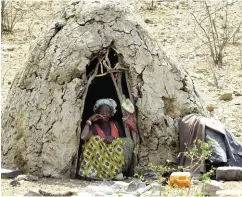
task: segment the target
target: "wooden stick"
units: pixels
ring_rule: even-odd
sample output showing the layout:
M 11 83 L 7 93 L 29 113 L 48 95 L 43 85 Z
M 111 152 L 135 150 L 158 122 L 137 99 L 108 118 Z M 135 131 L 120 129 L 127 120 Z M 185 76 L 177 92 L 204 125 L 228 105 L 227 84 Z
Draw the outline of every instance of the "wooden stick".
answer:
M 101 77 L 111 73 L 117 73 L 115 72 L 123 73 L 123 71 L 119 70 L 112 70 L 108 71 L 102 74 L 96 75 L 96 77 Z
M 117 69 L 119 66 L 119 61 L 114 67 L 113 69 Z
M 108 66 L 106 62 L 104 60 L 103 63 L 104 66 L 108 71 L 111 70 Z
M 132 168 L 133 168 L 137 165 L 138 161 L 138 157 L 137 157 L 139 149 L 139 146 L 138 145 L 140 140 L 139 135 L 139 128 L 138 126 L 136 117 L 134 115 L 134 119 L 137 127 L 137 133 L 133 132 L 132 131 L 132 136 L 134 143 L 134 153 L 133 157 L 132 161 L 133 159 L 133 164 Z M 130 84 L 128 78 L 128 73 L 129 72 L 125 71 L 125 79 L 128 91 L 129 96 L 131 101 L 133 104 L 134 106 L 134 101 L 133 96 L 131 92 L 131 89 Z
M 128 78 L 128 73 L 126 70 L 125 72 L 124 75 L 125 73 L 125 78 L 126 82 L 129 95 L 131 101 L 134 105 L 134 102 L 133 95 L 132 95 L 130 86 Z
M 117 93 L 120 104 L 122 103 L 122 95 L 120 94 L 118 86 L 115 78 L 113 74 L 114 73 L 110 73 L 112 79 Z M 127 137 L 131 139 L 131 137 L 130 133 L 127 129 L 125 124 L 123 120 L 123 126 L 125 131 L 126 137 Z M 124 116 L 124 109 L 123 111 L 122 106 L 121 108 L 122 113 Z
M 110 48 L 108 48 L 105 56 L 105 61 L 109 64 L 106 66 L 110 68 L 108 69 L 112 69 L 108 56 L 110 51 Z
M 124 73 L 117 73 L 116 77 L 117 75 L 117 81 L 118 85 L 121 95 L 123 95 L 122 86 L 122 74 Z
M 96 76 L 98 71 L 98 67 L 100 63 L 100 60 L 97 64 L 97 65 L 94 72 L 92 76 L 90 76 L 90 78 L 88 80 L 85 91 L 83 95 L 82 104 L 81 113 L 81 117 L 84 109 L 85 100 L 87 95 L 87 94 L 89 86 L 90 85 L 92 81 L 95 77 Z
M 100 66 L 101 64 L 101 72 L 103 75 L 103 64 L 101 62 Z

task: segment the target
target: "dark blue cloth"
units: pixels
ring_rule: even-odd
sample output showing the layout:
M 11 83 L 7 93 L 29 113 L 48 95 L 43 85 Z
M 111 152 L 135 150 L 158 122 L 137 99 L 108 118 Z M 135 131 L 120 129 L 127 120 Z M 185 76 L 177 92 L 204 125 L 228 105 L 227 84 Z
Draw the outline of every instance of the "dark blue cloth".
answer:
M 228 158 L 228 163 L 231 167 L 232 166 L 242 167 L 242 147 L 238 142 L 233 136 L 231 132 L 226 129 L 225 128 L 226 134 L 226 139 L 228 140 L 228 144 L 230 145 L 231 152 L 233 156 L 233 157 Z

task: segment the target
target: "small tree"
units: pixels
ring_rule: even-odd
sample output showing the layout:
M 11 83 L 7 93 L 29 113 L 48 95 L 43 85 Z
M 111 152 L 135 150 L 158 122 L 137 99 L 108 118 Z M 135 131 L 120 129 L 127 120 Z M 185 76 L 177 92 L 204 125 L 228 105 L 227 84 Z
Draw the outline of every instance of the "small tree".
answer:
M 210 141 L 207 143 L 200 141 L 202 140 L 195 139 L 193 142 L 193 146 L 189 148 L 185 148 L 188 150 L 185 152 L 184 151 L 184 156 L 186 156 L 190 161 L 190 165 L 185 168 L 186 171 L 190 171 L 192 174 L 197 171 L 198 168 L 200 168 L 204 161 L 208 159 L 211 155 L 212 154 L 211 149 L 210 151 L 213 142 L 211 141 Z M 185 145 L 187 146 L 186 143 Z
M 222 67 L 223 65 L 224 52 L 227 45 L 230 41 L 234 41 L 236 36 L 239 31 L 242 24 L 242 21 L 238 24 L 235 26 L 233 26 L 228 18 L 229 14 L 228 15 L 228 10 L 229 6 L 230 6 L 237 2 L 237 0 L 232 2 L 233 3 L 226 3 L 226 4 L 219 7 L 218 8 L 214 6 L 209 6 L 206 0 L 203 0 L 204 13 L 202 17 L 198 18 L 194 13 L 191 13 L 196 23 L 199 27 L 201 31 L 201 33 L 196 32 L 196 28 L 195 31 L 196 35 L 200 38 L 205 46 L 207 46 L 214 64 L 217 67 Z M 221 19 L 222 21 L 222 27 L 219 23 L 219 19 L 221 23 Z M 219 12 L 223 14 L 218 14 Z
M 186 156 L 190 161 L 190 162 L 189 166 L 184 167 L 182 166 L 168 165 L 170 164 L 165 165 L 161 165 L 157 166 L 150 163 L 148 166 L 150 170 L 156 173 L 157 177 L 160 182 L 162 182 L 166 179 L 162 176 L 165 174 L 170 174 L 175 171 L 187 171 L 191 173 L 192 174 L 197 171 L 198 168 L 200 168 L 204 161 L 208 159 L 211 155 L 212 154 L 211 150 L 210 150 L 213 143 L 214 142 L 210 141 L 207 143 L 202 141 L 198 139 L 195 139 L 193 142 L 192 147 L 187 147 L 187 144 L 185 144 L 186 148 L 187 151 L 184 152 L 184 156 Z M 211 174 L 207 174 L 206 176 L 210 175 Z
M 2 6 L 1 13 L 1 33 L 5 32 L 4 31 L 8 33 L 12 33 L 15 26 L 17 22 L 18 22 L 23 18 L 25 11 L 23 7 L 24 1 L 11 1 L 1 0 L 1 8 Z

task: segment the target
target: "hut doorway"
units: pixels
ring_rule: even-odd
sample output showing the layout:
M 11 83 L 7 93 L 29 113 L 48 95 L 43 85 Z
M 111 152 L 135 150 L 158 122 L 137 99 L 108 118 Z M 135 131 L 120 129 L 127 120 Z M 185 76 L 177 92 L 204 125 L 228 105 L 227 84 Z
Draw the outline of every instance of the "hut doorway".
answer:
M 85 102 L 83 111 L 81 115 L 82 119 L 81 126 L 81 132 L 85 125 L 87 119 L 94 114 L 93 107 L 98 99 L 105 98 L 110 98 L 116 101 L 117 105 L 117 111 L 111 119 L 118 122 L 124 132 L 125 130 L 122 119 L 123 117 L 120 100 L 121 95 L 126 98 L 130 98 L 130 94 L 128 89 L 128 85 L 126 81 L 127 75 L 124 70 L 120 69 L 119 64 L 118 54 L 111 48 L 105 50 L 105 52 L 101 51 L 90 63 L 86 68 L 86 75 L 88 82 L 86 88 L 86 92 L 83 97 Z M 79 145 L 77 162 L 76 169 L 76 177 L 79 177 L 78 173 L 79 171 L 80 161 L 82 154 L 83 149 L 82 149 L 84 142 L 79 136 L 80 141 Z M 124 175 L 129 176 L 131 170 L 129 169 Z M 109 63 L 105 65 L 104 59 Z

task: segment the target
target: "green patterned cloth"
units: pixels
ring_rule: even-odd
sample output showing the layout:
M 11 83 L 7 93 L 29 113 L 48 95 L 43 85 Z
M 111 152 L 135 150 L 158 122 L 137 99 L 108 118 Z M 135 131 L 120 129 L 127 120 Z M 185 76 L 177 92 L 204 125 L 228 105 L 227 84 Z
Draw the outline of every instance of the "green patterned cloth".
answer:
M 132 140 L 128 138 L 118 138 L 114 140 L 111 144 L 106 144 L 101 137 L 97 136 L 91 136 L 87 142 L 85 143 L 83 152 L 80 164 L 80 168 L 79 175 L 83 177 L 95 178 L 108 179 L 113 178 L 117 175 L 121 173 L 128 168 L 131 163 L 134 145 Z

